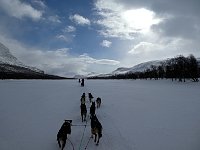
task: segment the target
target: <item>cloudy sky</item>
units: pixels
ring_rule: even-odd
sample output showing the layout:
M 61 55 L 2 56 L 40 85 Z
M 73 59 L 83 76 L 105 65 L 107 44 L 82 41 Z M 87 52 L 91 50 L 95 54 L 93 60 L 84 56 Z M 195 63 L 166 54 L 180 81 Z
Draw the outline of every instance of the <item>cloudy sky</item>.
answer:
M 9 48 L 12 54 L 25 64 L 37 67 L 49 73 L 65 76 L 72 76 L 75 74 L 86 74 L 91 72 L 102 73 L 109 73 L 119 67 L 131 67 L 139 63 L 147 61 L 164 59 L 176 56 L 181 54 L 185 56 L 192 54 L 198 58 L 200 55 L 200 1 L 198 0 L 61 0 L 0 0 L 0 42 Z

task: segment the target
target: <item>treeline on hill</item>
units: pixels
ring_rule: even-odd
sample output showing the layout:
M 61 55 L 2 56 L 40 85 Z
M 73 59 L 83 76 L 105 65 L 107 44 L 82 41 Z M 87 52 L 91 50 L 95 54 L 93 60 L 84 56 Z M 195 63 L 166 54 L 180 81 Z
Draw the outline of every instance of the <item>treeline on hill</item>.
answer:
M 181 55 L 174 58 L 170 59 L 165 62 L 164 62 L 159 66 L 155 66 L 153 65 L 148 69 L 143 72 L 133 72 L 135 73 L 130 72 L 125 74 L 117 74 L 112 76 L 104 77 L 92 77 L 89 79 L 154 79 L 156 80 L 166 78 L 166 79 L 177 80 L 181 82 L 185 82 L 186 79 L 190 79 L 195 82 L 198 82 L 198 78 L 200 77 L 200 67 L 199 67 L 197 59 L 192 55 L 185 57 Z
M 29 79 L 70 79 L 68 78 L 62 77 L 54 75 L 45 74 L 43 71 L 39 72 L 34 71 L 24 67 L 17 66 L 6 64 L 1 64 L 0 67 L 0 79 Z
M 32 74 L 16 73 L 1 73 L 0 71 L 0 79 L 3 79 L 1 80 L 6 79 L 57 79 L 55 80 L 60 79 L 70 79 L 68 78 L 62 77 L 53 75 L 45 74 Z

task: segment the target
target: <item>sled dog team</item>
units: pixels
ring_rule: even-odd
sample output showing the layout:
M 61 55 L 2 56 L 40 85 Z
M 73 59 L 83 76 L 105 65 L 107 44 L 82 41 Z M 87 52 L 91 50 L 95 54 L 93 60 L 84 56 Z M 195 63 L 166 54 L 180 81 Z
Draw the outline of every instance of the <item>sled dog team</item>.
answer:
M 96 108 L 97 105 L 97 108 L 100 108 L 101 104 L 101 98 L 99 97 L 97 97 L 96 102 L 96 106 L 95 105 L 95 101 L 92 101 L 93 97 L 94 98 L 91 93 L 88 93 L 88 97 L 91 104 L 90 109 L 91 128 L 91 138 L 93 138 L 93 134 L 95 136 L 94 141 L 96 144 L 97 145 L 99 144 L 99 140 L 102 136 L 102 126 L 97 117 L 95 113 Z M 65 146 L 67 138 L 67 134 L 71 134 L 71 130 L 72 120 L 65 120 L 65 121 L 61 127 L 57 135 L 57 139 L 59 147 L 63 150 Z M 82 122 L 86 121 L 87 113 L 87 108 L 85 102 L 86 104 L 86 97 L 85 93 L 83 93 L 80 100 L 81 102 L 80 108 L 81 110 L 81 116 Z

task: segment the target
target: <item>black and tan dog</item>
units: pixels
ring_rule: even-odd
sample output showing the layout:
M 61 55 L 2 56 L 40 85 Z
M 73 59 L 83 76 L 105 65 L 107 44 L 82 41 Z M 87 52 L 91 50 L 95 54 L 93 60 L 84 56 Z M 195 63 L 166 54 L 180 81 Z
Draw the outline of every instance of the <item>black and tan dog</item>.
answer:
M 102 136 L 102 126 L 97 117 L 95 116 L 97 115 L 92 115 L 90 116 L 91 122 L 91 129 L 92 137 L 91 135 L 92 139 L 94 134 L 95 136 L 94 142 L 96 143 L 97 146 L 99 144 L 99 140 Z
M 99 96 L 96 100 L 97 108 L 100 108 L 101 104 L 101 98 Z
M 61 127 L 57 135 L 57 139 L 59 147 L 60 148 L 62 149 L 60 150 L 63 150 L 65 146 L 67 138 L 67 134 L 71 134 L 71 126 L 72 120 L 65 120 L 65 121 Z

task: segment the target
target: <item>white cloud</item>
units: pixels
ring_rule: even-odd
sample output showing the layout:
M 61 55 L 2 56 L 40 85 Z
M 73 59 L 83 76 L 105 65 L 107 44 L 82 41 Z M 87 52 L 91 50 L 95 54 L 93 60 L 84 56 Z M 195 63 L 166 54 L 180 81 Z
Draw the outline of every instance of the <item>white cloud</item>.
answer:
M 91 24 L 89 19 L 85 18 L 82 16 L 78 14 L 74 14 L 74 15 L 69 17 L 70 19 L 71 20 L 75 22 L 76 24 L 81 25 L 90 25 Z
M 70 49 L 68 48 L 59 48 L 61 49 L 57 49 L 55 52 L 56 55 L 58 56 L 62 56 L 66 55 L 66 57 Z
M 33 0 L 32 2 L 38 6 L 43 9 L 47 7 L 43 1 L 39 0 Z
M 56 38 L 61 40 L 67 42 L 70 40 L 67 36 L 63 35 L 57 35 Z
M 23 19 L 21 18 L 26 17 L 33 19 L 33 20 L 37 20 L 41 19 L 42 15 L 42 12 L 33 8 L 32 6 L 26 3 L 22 2 L 19 0 L 0 0 L 0 8 L 9 15 L 13 17 L 15 17 L 19 19 Z
M 88 64 L 100 64 L 103 65 L 101 64 L 106 65 L 116 65 L 120 63 L 119 61 L 107 59 L 95 59 L 89 56 L 89 55 L 85 53 L 79 56 L 80 60 Z
M 99 59 L 101 60 L 96 60 L 97 65 L 98 64 L 107 65 L 116 65 L 120 64 L 120 62 L 115 60 L 105 59 Z
M 130 54 L 135 54 L 144 53 L 157 50 L 159 47 L 158 45 L 152 43 L 146 42 L 142 42 L 138 43 L 138 44 L 134 46 L 135 47 L 128 52 Z
M 161 60 L 169 58 L 172 58 L 178 55 L 190 56 L 188 55 L 193 54 L 194 54 L 195 57 L 199 57 L 200 56 L 200 52 L 198 48 L 199 46 L 199 44 L 193 41 L 182 39 L 172 38 L 174 39 L 166 38 L 161 38 L 163 39 L 159 39 L 152 41 L 151 40 L 151 39 L 144 42 L 140 42 L 133 46 L 132 47 L 127 53 L 124 58 L 121 58 L 120 61 L 122 65 L 122 66 L 131 67 L 140 63 L 142 63 L 148 61 L 157 60 Z
M 75 30 L 77 29 L 73 26 L 67 26 L 67 28 L 66 26 L 64 30 L 63 28 L 63 32 L 67 32 L 68 33 L 77 31 Z
M 61 22 L 58 15 L 53 15 L 55 16 L 50 16 L 49 15 L 48 20 L 55 23 L 61 23 Z
M 40 69 L 45 71 L 45 73 L 54 74 L 64 76 L 72 77 L 77 74 L 87 74 L 94 71 L 99 71 L 105 73 L 107 73 L 107 69 L 106 72 L 101 71 L 107 68 L 112 67 L 113 71 L 120 62 L 115 60 L 105 59 L 98 59 L 91 57 L 87 54 L 83 54 L 79 56 L 74 56 L 70 54 L 70 48 L 62 48 L 55 50 L 49 50 L 47 51 L 42 49 L 31 47 L 26 46 L 19 42 L 15 40 L 3 37 L 4 36 L 0 35 L 0 42 L 10 49 L 10 52 L 15 56 L 22 62 L 27 65 L 39 68 Z
M 106 37 L 112 37 L 124 39 L 134 39 L 137 34 L 143 34 L 149 32 L 150 29 L 152 25 L 159 23 L 162 20 L 155 17 L 155 13 L 152 11 L 148 10 L 144 8 L 134 9 L 136 8 L 125 8 L 122 3 L 117 3 L 116 1 L 112 0 L 97 0 L 95 4 L 95 9 L 97 13 L 101 18 L 95 21 L 95 23 L 101 26 L 103 28 L 98 32 L 102 35 Z
M 111 45 L 113 43 L 107 40 L 104 40 L 99 44 L 103 47 L 108 47 L 108 49 Z

